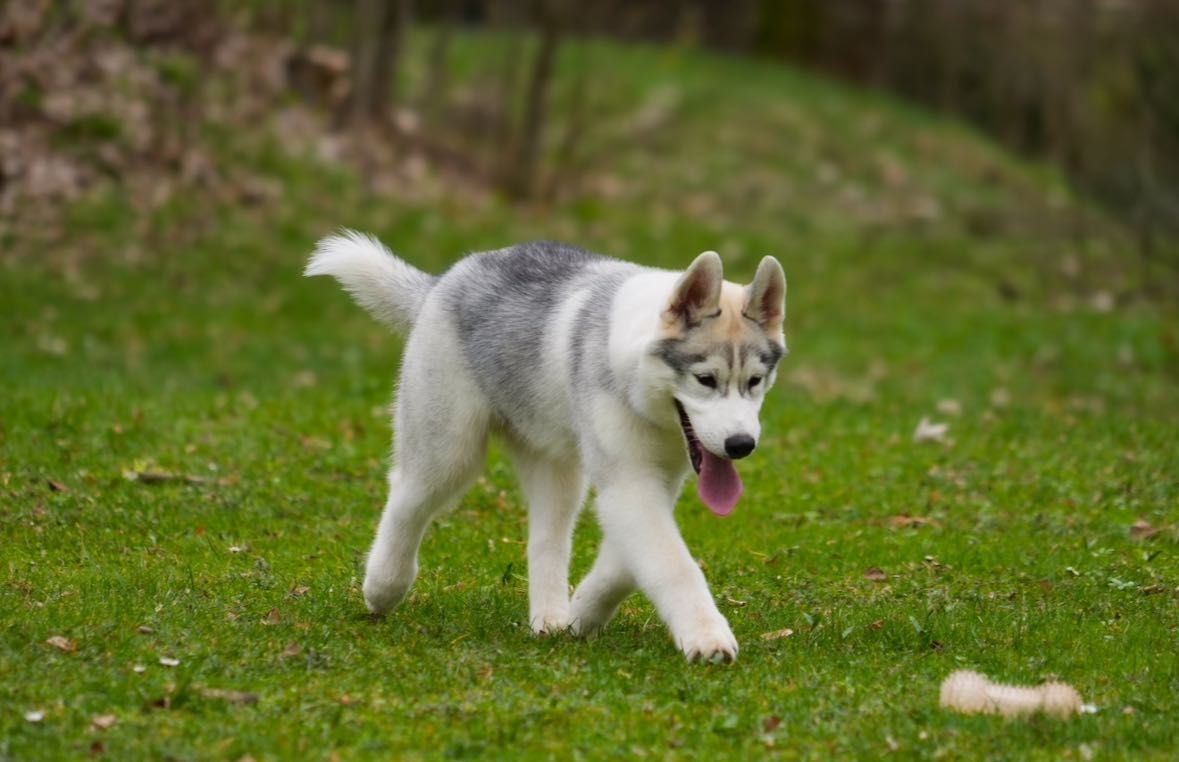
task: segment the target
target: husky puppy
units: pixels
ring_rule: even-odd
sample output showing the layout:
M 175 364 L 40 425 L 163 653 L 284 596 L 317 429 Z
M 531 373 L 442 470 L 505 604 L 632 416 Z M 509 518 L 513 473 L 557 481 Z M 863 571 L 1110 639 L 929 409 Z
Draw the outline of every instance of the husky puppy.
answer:
M 652 600 L 689 661 L 732 661 L 739 646 L 679 532 L 672 512 L 686 476 L 694 469 L 702 501 L 718 516 L 730 514 L 744 490 L 733 462 L 752 453 L 760 435 L 759 411 L 786 348 L 783 334 L 786 282 L 779 261 L 766 256 L 747 287 L 724 281 L 719 255 L 705 251 L 683 273 L 646 268 L 554 242 L 529 243 L 467 256 L 441 276 L 428 275 L 397 258 L 373 237 L 349 231 L 320 241 L 304 274 L 334 276 L 361 306 L 394 329 L 408 332 L 394 417 L 395 442 L 388 497 L 367 562 L 363 593 L 370 611 L 386 613 L 405 597 L 418 573 L 418 549 L 430 521 L 467 491 L 484 464 L 488 435 L 501 434 L 512 455 L 529 510 L 528 568 L 531 627 L 538 635 L 568 629 L 577 634 L 595 634 L 611 619 L 622 600 L 638 588 Z M 597 560 L 570 600 L 568 574 L 573 528 L 589 484 L 597 490 L 596 506 L 604 537 Z

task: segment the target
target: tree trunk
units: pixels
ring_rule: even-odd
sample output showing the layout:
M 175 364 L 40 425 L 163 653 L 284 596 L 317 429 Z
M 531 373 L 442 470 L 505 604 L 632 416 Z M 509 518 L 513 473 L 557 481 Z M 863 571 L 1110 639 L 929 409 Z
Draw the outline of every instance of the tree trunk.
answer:
M 352 57 L 352 76 L 353 86 L 348 118 L 354 126 L 380 119 L 392 101 L 409 18 L 410 0 L 356 0 Z
M 425 83 L 420 99 L 420 105 L 426 125 L 437 126 L 441 118 L 446 102 L 446 97 L 449 86 L 449 54 L 454 29 L 452 16 L 448 11 L 437 20 L 438 27 L 431 44 L 427 57 Z
M 505 185 L 508 193 L 515 198 L 528 198 L 533 190 L 543 134 L 549 89 L 554 71 L 557 52 L 561 38 L 561 20 L 553 2 L 541 3 L 540 16 L 540 42 L 533 62 L 525 96 L 524 111 L 515 151 L 513 164 L 509 167 Z

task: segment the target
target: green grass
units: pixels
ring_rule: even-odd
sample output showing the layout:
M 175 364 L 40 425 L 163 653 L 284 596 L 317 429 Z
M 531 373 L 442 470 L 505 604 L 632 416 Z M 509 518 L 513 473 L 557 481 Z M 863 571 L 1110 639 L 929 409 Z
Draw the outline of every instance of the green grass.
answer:
M 673 116 L 650 142 L 617 145 L 600 168 L 614 189 L 550 207 L 366 198 L 353 176 L 283 156 L 262 140 L 246 139 L 225 149 L 283 184 L 281 201 L 252 209 L 183 198 L 150 216 L 106 195 L 77 206 L 64 232 L 5 241 L 0 291 L 0 758 L 208 758 L 579 757 L 990 758 L 1169 758 L 1178 744 L 1179 553 L 1179 333 L 1174 308 L 1138 297 L 1147 279 L 1119 232 L 1067 193 L 1049 169 L 1024 167 L 956 125 L 767 65 L 654 49 L 593 46 L 569 54 L 565 76 L 590 57 L 618 110 L 671 97 Z M 788 331 L 793 351 L 765 408 L 762 446 L 742 467 L 748 493 L 732 519 L 714 519 L 689 490 L 678 508 L 682 528 L 743 648 L 735 666 L 686 665 L 647 601 L 633 597 L 600 639 L 532 638 L 527 626 L 524 510 L 505 457 L 493 450 L 484 479 L 427 537 L 412 598 L 383 622 L 366 616 L 359 590 L 363 558 L 382 500 L 390 394 L 400 346 L 329 282 L 298 275 L 314 239 L 342 224 L 374 230 L 416 264 L 438 271 L 466 251 L 551 236 L 640 261 L 679 268 L 703 248 L 722 251 L 734 279 L 748 278 L 760 254 L 778 254 L 790 280 Z M 937 708 L 940 679 L 966 666 L 1012 683 L 1064 678 L 1101 710 L 1069 721 L 960 717 Z M 952 446 L 912 443 L 912 431 L 922 415 L 950 421 Z M 598 534 L 588 510 L 576 539 L 575 577 L 588 569 Z M 206 479 L 199 484 L 128 481 L 124 471 L 149 468 Z M 208 697 L 209 688 L 256 693 L 253 705 Z M 1139 539 L 1129 529 L 1141 518 L 1162 531 Z M 893 526 L 901 513 L 930 519 L 920 527 Z M 1091 307 L 1099 290 L 1115 298 L 1112 312 Z M 942 399 L 959 401 L 960 416 L 937 413 Z M 72 653 L 45 643 L 53 635 L 73 641 Z M 107 731 L 90 727 L 104 713 L 118 718 Z M 883 583 L 864 578 L 870 566 L 887 573 Z

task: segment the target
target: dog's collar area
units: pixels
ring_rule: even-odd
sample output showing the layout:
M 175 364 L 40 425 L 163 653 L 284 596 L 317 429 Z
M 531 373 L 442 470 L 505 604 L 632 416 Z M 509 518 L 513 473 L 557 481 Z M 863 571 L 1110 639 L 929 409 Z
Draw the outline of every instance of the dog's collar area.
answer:
M 695 473 L 700 474 L 703 461 L 702 445 L 696 436 L 691 422 L 683 406 L 678 399 L 673 399 L 679 418 L 682 430 L 685 437 L 689 459 Z

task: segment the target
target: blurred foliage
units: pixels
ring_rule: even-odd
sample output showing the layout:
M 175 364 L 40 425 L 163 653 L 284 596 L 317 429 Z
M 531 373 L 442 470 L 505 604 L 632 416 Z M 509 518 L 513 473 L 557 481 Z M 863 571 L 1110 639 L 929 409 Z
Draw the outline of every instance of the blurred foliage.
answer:
M 412 21 L 410 31 L 354 24 L 360 0 L 254 0 L 209 4 L 180 0 L 27 0 L 0 8 L 0 227 L 21 216 L 40 219 L 98 186 L 115 183 L 131 189 L 134 198 L 163 200 L 180 189 L 201 188 L 251 204 L 277 196 L 279 189 L 221 160 L 216 150 L 227 133 L 270 133 L 288 150 L 357 167 L 371 190 L 387 194 L 429 175 L 542 203 L 581 197 L 589 208 L 602 179 L 629 151 L 656 151 L 660 133 L 692 96 L 686 89 L 637 94 L 603 67 L 593 41 L 603 36 L 661 41 L 669 54 L 699 46 L 788 60 L 961 116 L 1014 148 L 1060 167 L 1074 188 L 1099 202 L 1133 232 L 1144 258 L 1163 265 L 1174 282 L 1179 217 L 1179 4 L 1169 0 L 1093 0 L 996 3 L 974 0 L 765 0 L 572 3 L 568 0 L 363 1 L 364 9 L 396 9 Z M 365 56 L 385 90 L 367 89 L 358 107 L 357 60 Z M 839 163 L 821 155 L 801 171 L 827 173 Z M 1092 215 L 1074 215 L 1077 237 L 1091 235 Z M 980 216 L 974 232 L 985 236 L 995 223 Z M 789 108 L 792 95 L 756 107 Z M 370 51 L 407 60 L 374 63 Z
M 750 35 L 755 51 L 782 57 L 865 84 L 881 87 L 947 112 L 958 113 L 1022 152 L 1048 157 L 1061 166 L 1078 188 L 1096 197 L 1136 229 L 1143 252 L 1153 253 L 1156 236 L 1179 233 L 1179 4 L 1169 0 L 1091 0 L 996 3 L 985 0 L 843 0 L 835 4 L 818 0 L 762 0 Z

